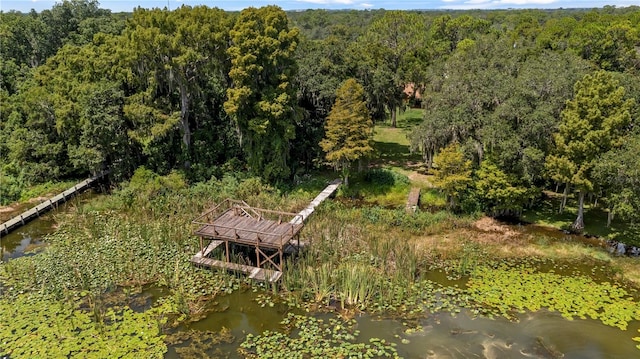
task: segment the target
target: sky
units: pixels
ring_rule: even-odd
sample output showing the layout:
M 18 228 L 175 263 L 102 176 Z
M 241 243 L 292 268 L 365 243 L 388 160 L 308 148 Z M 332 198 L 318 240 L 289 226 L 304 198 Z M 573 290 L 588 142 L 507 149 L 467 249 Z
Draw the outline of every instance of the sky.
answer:
M 640 5 L 640 0 L 501 0 L 459 0 L 397 1 L 377 0 L 273 0 L 267 1 L 255 0 L 251 1 L 241 0 L 102 0 L 98 0 L 101 8 L 107 8 L 115 12 L 131 12 L 135 7 L 152 8 L 157 7 L 174 9 L 184 4 L 192 6 L 199 5 L 205 5 L 231 11 L 239 10 L 251 6 L 257 7 L 274 4 L 286 10 L 323 9 L 378 9 L 383 8 L 388 10 L 397 9 L 490 9 L 523 8 L 591 8 L 612 5 L 619 7 L 634 5 Z M 0 0 L 0 10 L 5 12 L 13 10 L 27 12 L 33 9 L 40 11 L 44 9 L 49 9 L 58 1 L 54 0 Z

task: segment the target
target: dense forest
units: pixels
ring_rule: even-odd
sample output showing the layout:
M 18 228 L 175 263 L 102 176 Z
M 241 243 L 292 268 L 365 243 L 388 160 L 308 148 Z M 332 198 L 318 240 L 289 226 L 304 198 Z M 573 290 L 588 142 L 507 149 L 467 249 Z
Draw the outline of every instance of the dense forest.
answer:
M 413 150 L 423 155 L 426 171 L 435 171 L 437 184 L 446 193 L 452 210 L 516 215 L 540 199 L 543 188 L 578 197 L 580 210 L 573 228 L 581 230 L 584 201 L 598 201 L 610 214 L 637 223 L 640 211 L 640 171 L 638 167 L 640 99 L 640 9 L 636 7 L 583 10 L 410 11 L 335 11 L 313 10 L 286 13 L 277 7 L 249 8 L 238 13 L 205 7 L 181 7 L 175 10 L 139 8 L 131 13 L 115 14 L 100 8 L 96 0 L 63 1 L 40 13 L 1 12 L 0 165 L 2 169 L 0 197 L 5 204 L 17 198 L 26 187 L 46 181 L 76 178 L 108 168 L 116 181 L 127 178 L 141 165 L 161 175 L 180 170 L 193 183 L 233 170 L 246 171 L 273 183 L 288 182 L 330 163 L 344 171 L 376 153 L 357 149 L 347 157 L 328 156 L 321 145 L 326 133 L 342 129 L 329 129 L 327 119 L 346 80 L 356 81 L 373 122 L 364 121 L 361 133 L 372 133 L 365 127 L 388 121 L 394 127 L 399 114 L 409 107 L 422 107 L 423 119 L 409 135 Z M 342 146 L 350 146 L 349 139 L 341 139 Z

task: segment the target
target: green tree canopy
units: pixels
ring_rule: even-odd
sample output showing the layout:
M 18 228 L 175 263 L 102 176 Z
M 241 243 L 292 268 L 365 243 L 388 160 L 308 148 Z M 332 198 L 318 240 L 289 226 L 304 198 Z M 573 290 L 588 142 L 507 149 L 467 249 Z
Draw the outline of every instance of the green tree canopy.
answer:
M 349 170 L 353 162 L 368 156 L 373 152 L 373 124 L 364 99 L 364 88 L 354 79 L 348 79 L 336 92 L 336 101 L 328 117 L 325 126 L 325 137 L 319 144 L 325 152 L 327 161 L 331 162 L 335 167 L 343 172 L 344 182 L 348 185 Z
M 252 7 L 242 10 L 231 31 L 231 45 L 228 50 L 231 60 L 231 68 L 229 75 L 232 81 L 231 87 L 227 90 L 227 99 L 224 105 L 225 111 L 234 119 L 239 132 L 241 145 L 245 151 L 251 171 L 269 180 L 283 179 L 290 175 L 289 158 L 289 142 L 295 135 L 294 124 L 299 112 L 296 105 L 296 95 L 293 83 L 297 70 L 295 59 L 295 51 L 298 44 L 298 29 L 289 29 L 286 14 L 278 6 L 269 6 L 258 9 Z
M 435 167 L 433 171 L 434 179 L 434 185 L 439 188 L 446 194 L 449 205 L 452 209 L 455 207 L 460 195 L 471 183 L 471 161 L 465 158 L 459 144 L 454 142 L 446 147 L 437 154 L 434 159 Z
M 584 227 L 584 193 L 592 192 L 597 185 L 596 180 L 592 175 L 592 170 L 601 155 L 621 145 L 623 137 L 628 130 L 631 122 L 631 110 L 634 103 L 633 99 L 625 99 L 625 91 L 614 78 L 611 73 L 604 71 L 599 71 L 593 74 L 588 74 L 574 86 L 575 97 L 566 103 L 566 107 L 561 114 L 561 122 L 557 132 L 554 136 L 555 147 L 553 153 L 547 157 L 546 166 L 551 177 L 567 178 L 570 184 L 575 187 L 579 194 L 578 215 L 572 226 L 573 231 L 581 231 Z
M 636 224 L 640 224 L 640 161 L 638 157 L 640 153 L 640 134 L 638 133 L 625 137 L 623 145 L 604 154 L 600 157 L 594 167 L 594 176 L 604 189 L 605 197 L 609 210 L 608 225 L 613 220 L 615 215 L 619 215 L 623 219 L 632 222 Z
M 531 191 L 527 188 L 518 184 L 517 180 L 500 169 L 490 160 L 484 160 L 475 174 L 475 179 L 474 183 L 476 194 L 479 199 L 483 210 L 487 213 L 495 216 L 519 214 L 531 197 Z
M 367 90 L 368 101 L 371 108 L 375 110 L 377 115 L 382 115 L 386 109 L 391 115 L 391 125 L 395 128 L 397 108 L 401 104 L 405 85 L 414 82 L 411 75 L 415 75 L 416 68 L 425 64 L 418 60 L 424 60 L 427 27 L 424 18 L 414 13 L 399 11 L 388 11 L 370 26 L 365 34 L 358 39 L 353 52 L 361 57 L 358 61 L 361 73 L 360 77 Z

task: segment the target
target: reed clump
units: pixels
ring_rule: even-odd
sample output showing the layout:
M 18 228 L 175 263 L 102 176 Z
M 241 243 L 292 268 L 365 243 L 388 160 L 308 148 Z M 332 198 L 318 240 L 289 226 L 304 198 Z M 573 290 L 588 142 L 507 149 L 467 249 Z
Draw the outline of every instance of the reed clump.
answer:
M 419 213 L 411 217 L 399 209 L 386 209 L 378 207 L 366 207 L 356 208 L 340 202 L 326 202 L 317 211 L 301 234 L 308 245 L 302 256 L 288 263 L 287 274 L 284 278 L 283 286 L 289 294 L 322 306 L 332 305 L 341 308 L 354 308 L 359 310 L 392 311 L 409 308 L 416 309 L 424 274 L 429 271 L 430 253 L 419 249 L 420 234 L 441 230 L 467 226 L 467 220 L 443 213 Z

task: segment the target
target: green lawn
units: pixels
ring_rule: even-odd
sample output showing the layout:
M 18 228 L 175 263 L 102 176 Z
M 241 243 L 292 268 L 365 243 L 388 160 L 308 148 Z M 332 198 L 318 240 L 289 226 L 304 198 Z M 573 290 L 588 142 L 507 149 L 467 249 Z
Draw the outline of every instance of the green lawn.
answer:
M 413 128 L 422 122 L 423 110 L 419 109 L 409 109 L 399 114 L 396 128 L 391 127 L 389 123 L 378 123 L 375 128 L 374 145 L 376 156 L 372 163 L 373 167 L 385 169 L 401 176 L 409 178 L 409 181 L 398 181 L 392 186 L 384 186 L 374 183 L 368 183 L 359 177 L 354 177 L 352 192 L 365 198 L 367 202 L 373 202 L 383 206 L 403 206 L 406 202 L 410 188 L 416 186 L 423 189 L 422 202 L 438 207 L 445 201 L 437 191 L 431 189 L 432 185 L 427 176 L 419 173 L 424 169 L 422 156 L 418 153 L 410 153 L 410 141 L 407 136 Z
M 374 164 L 390 168 L 404 169 L 406 171 L 411 171 L 416 169 L 422 161 L 422 156 L 418 153 L 411 153 L 410 148 L 410 142 L 407 136 L 411 129 L 422 121 L 422 109 L 410 109 L 398 115 L 396 128 L 390 127 L 388 123 L 380 124 L 376 124 L 374 139 L 377 158 Z
M 584 217 L 585 227 L 584 233 L 590 235 L 619 240 L 631 245 L 640 245 L 640 228 L 630 226 L 618 219 L 613 220 L 610 227 L 606 227 L 607 221 L 607 212 L 601 208 L 590 205 L 585 205 L 585 213 Z M 571 225 L 577 216 L 577 204 L 575 199 L 570 197 L 563 213 L 558 213 L 560 201 L 560 195 L 551 194 L 539 207 L 527 210 L 523 214 L 523 220 L 532 223 L 549 226 L 562 229 L 567 228 Z

